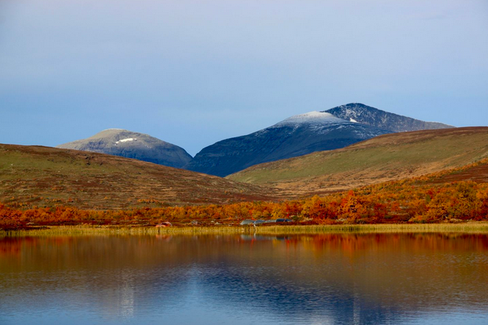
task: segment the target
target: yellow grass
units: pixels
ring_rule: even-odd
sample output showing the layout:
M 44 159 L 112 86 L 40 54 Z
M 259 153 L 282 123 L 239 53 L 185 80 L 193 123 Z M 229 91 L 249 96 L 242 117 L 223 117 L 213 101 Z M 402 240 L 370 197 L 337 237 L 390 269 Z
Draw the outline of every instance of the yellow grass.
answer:
M 488 234 L 488 222 L 467 222 L 469 223 L 447 224 L 390 224 L 368 225 L 329 225 L 319 226 L 315 225 L 311 226 L 259 226 L 255 228 L 253 226 L 219 227 L 180 227 L 159 228 L 151 227 L 98 227 L 76 226 L 62 226 L 50 227 L 45 229 L 10 231 L 0 231 L 0 236 L 48 236 L 63 235 L 74 236 L 97 235 L 207 235 L 257 234 L 282 235 L 291 235 L 331 233 L 437 233 L 484 233 Z

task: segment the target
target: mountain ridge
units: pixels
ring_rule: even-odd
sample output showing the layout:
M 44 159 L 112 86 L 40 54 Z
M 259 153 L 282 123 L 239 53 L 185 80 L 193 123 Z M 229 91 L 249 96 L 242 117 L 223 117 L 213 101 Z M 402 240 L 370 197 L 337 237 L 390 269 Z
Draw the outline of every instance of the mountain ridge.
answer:
M 373 107 L 358 103 L 345 104 L 325 111 L 316 111 L 292 116 L 282 121 L 268 127 L 246 135 L 222 140 L 202 149 L 185 168 L 191 170 L 224 177 L 258 164 L 305 155 L 313 152 L 339 149 L 386 133 L 413 131 L 421 129 L 428 129 L 451 128 L 452 126 L 435 122 L 426 122 L 377 109 Z
M 339 118 L 373 126 L 383 129 L 389 130 L 393 132 L 403 132 L 433 129 L 452 128 L 453 126 L 437 122 L 428 122 L 388 112 L 360 103 L 348 103 L 350 104 L 341 105 L 325 111 Z

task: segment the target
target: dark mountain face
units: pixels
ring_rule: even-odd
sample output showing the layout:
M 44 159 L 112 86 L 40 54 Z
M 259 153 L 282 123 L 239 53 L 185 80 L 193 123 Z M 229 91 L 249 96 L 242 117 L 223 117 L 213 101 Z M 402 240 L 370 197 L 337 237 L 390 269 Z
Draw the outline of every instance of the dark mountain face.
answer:
M 336 149 L 389 132 L 372 126 L 351 122 L 335 117 L 328 113 L 320 112 L 313 112 L 305 114 L 294 116 L 275 125 L 248 135 L 224 140 L 207 147 L 200 151 L 186 167 L 190 170 L 223 177 L 257 164 L 304 155 L 312 152 Z
M 185 150 L 180 147 L 163 141 L 145 134 L 119 129 L 107 129 L 89 138 L 75 141 L 57 146 L 58 148 L 73 149 L 84 151 L 96 152 L 131 158 L 177 168 L 181 168 L 190 162 L 192 158 Z
M 427 122 L 387 112 L 359 103 L 350 103 L 352 104 L 342 105 L 325 111 L 335 116 L 349 121 L 353 121 L 393 132 L 400 132 L 433 129 L 452 128 L 453 126 L 435 122 Z

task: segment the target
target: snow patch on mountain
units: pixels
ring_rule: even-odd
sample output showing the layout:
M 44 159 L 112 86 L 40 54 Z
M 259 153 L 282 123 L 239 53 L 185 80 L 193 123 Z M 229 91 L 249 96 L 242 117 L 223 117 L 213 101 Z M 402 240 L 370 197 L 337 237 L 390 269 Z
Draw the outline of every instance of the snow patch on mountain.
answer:
M 116 145 L 120 143 L 128 142 L 137 141 L 137 138 L 125 138 L 127 139 L 122 139 L 115 142 Z
M 331 114 L 326 112 L 313 111 L 308 113 L 297 115 L 290 117 L 272 126 L 271 128 L 274 128 L 286 126 L 291 127 L 297 127 L 303 125 L 307 125 L 318 126 L 326 124 L 328 125 L 333 124 L 343 124 L 349 122 L 343 119 L 338 118 Z

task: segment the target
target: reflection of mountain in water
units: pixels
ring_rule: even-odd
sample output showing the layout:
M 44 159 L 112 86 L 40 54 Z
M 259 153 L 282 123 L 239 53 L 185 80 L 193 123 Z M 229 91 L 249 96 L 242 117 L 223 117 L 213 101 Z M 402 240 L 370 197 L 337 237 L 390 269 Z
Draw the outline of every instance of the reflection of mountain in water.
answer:
M 8 310 L 19 313 L 26 304 L 42 310 L 64 307 L 68 310 L 74 306 L 88 306 L 103 315 L 104 319 L 144 321 L 145 317 L 163 314 L 167 322 L 184 317 L 191 322 L 208 323 L 220 313 L 237 319 L 234 324 L 246 324 L 265 320 L 271 323 L 292 324 L 302 322 L 308 323 L 361 324 L 401 323 L 407 315 L 414 317 L 420 313 L 443 312 L 450 310 L 483 310 L 488 294 L 481 284 L 488 283 L 488 235 L 335 235 L 331 234 L 299 237 L 219 236 L 158 238 L 152 237 L 102 237 L 7 239 L 0 240 L 0 290 L 5 294 L 0 297 L 0 317 Z M 247 319 L 238 320 L 238 315 L 249 315 Z

